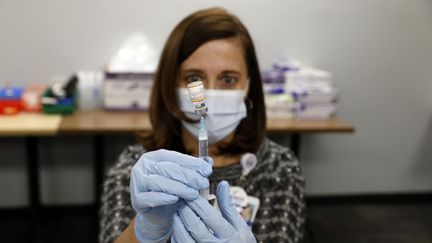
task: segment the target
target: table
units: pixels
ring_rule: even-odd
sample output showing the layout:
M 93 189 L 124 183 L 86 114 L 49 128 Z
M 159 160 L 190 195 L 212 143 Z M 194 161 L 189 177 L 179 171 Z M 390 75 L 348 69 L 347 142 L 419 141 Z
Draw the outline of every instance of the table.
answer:
M 64 117 L 59 129 L 59 133 L 64 134 L 94 134 L 94 138 L 95 170 L 95 178 L 96 192 L 95 199 L 97 203 L 100 198 L 100 191 L 98 187 L 103 181 L 104 161 L 104 157 L 103 135 L 114 133 L 133 133 L 151 130 L 151 125 L 147 112 L 118 112 L 96 111 L 79 111 L 71 115 Z M 267 133 L 288 133 L 292 134 L 291 144 L 291 148 L 296 155 L 300 156 L 301 133 L 325 133 L 354 132 L 354 127 L 337 118 L 332 118 L 328 120 L 302 120 L 282 118 L 269 118 L 267 121 Z
M 71 115 L 64 117 L 59 128 L 59 133 L 66 134 L 100 134 L 123 133 L 129 133 L 141 131 L 146 131 L 151 129 L 151 125 L 149 120 L 149 116 L 147 112 L 119 112 L 97 111 L 78 111 Z
M 350 133 L 354 132 L 354 127 L 336 117 L 333 117 L 327 120 L 306 120 L 275 118 L 271 118 L 267 119 L 267 133 L 290 133 L 292 137 L 291 140 L 291 148 L 296 156 L 299 158 L 300 154 L 301 134 L 308 133 Z
M 55 136 L 58 132 L 62 120 L 62 116 L 58 115 L 49 115 L 34 113 L 19 113 L 19 114 L 7 116 L 0 116 L 0 136 L 4 136 L 25 137 L 26 151 L 26 163 L 28 182 L 30 205 L 30 210 L 34 215 L 40 206 L 39 177 L 39 157 L 37 145 L 37 137 L 42 136 Z
M 110 112 L 99 110 L 101 111 L 78 111 L 71 115 L 64 117 L 59 129 L 59 134 L 88 134 L 93 135 L 94 166 L 95 194 L 94 199 L 97 207 L 99 207 L 101 193 L 100 186 L 103 182 L 105 157 L 104 135 L 108 134 L 123 133 L 134 133 L 151 129 L 151 125 L 149 120 L 149 116 L 147 112 Z
M 37 137 L 44 136 L 53 136 L 57 135 L 63 117 L 59 115 L 49 115 L 34 113 L 19 113 L 19 114 L 4 116 L 0 116 L 0 136 L 5 137 L 25 137 L 26 157 L 26 172 L 28 179 L 27 181 L 29 194 L 29 208 L 31 216 L 30 225 L 31 235 L 38 224 L 39 214 L 38 216 L 39 209 L 41 205 L 40 200 L 39 171 L 39 158 Z
M 145 131 L 151 130 L 151 126 L 147 112 L 118 112 L 96 111 L 79 111 L 70 116 L 65 117 L 62 122 L 59 131 L 61 133 L 79 133 L 98 134 L 121 133 L 127 133 Z M 291 148 L 298 157 L 300 154 L 300 134 L 307 133 L 349 133 L 354 132 L 353 126 L 335 117 L 328 120 L 303 120 L 283 118 L 267 118 L 267 133 L 287 133 L 292 135 Z
M 120 112 L 98 111 L 78 111 L 71 115 L 64 117 L 59 128 L 59 133 L 88 133 L 92 134 L 97 133 L 115 133 L 143 131 L 147 131 L 151 129 L 151 124 L 149 120 L 149 116 L 147 112 Z M 328 120 L 303 120 L 284 118 L 267 118 L 267 131 L 270 133 L 316 133 L 353 132 L 354 130 L 353 126 L 335 117 Z
M 33 211 L 37 211 L 40 206 L 39 189 L 39 173 L 37 145 L 37 137 L 44 136 L 55 136 L 61 134 L 85 134 L 94 135 L 94 159 L 95 167 L 94 172 L 95 182 L 95 201 L 97 206 L 100 198 L 100 190 L 99 186 L 102 185 L 103 176 L 104 154 L 104 135 L 120 133 L 132 133 L 151 130 L 151 126 L 147 112 L 119 112 L 97 111 L 78 111 L 73 114 L 68 116 L 35 114 L 19 114 L 12 116 L 0 116 L 0 136 L 22 136 L 26 138 L 27 162 L 27 172 L 29 179 L 30 203 L 30 207 Z M 354 132 L 353 126 L 335 117 L 328 120 L 301 120 L 282 118 L 268 118 L 267 123 L 267 133 L 283 133 L 292 135 L 292 149 L 298 156 L 300 149 L 300 135 L 306 133 L 350 133 Z

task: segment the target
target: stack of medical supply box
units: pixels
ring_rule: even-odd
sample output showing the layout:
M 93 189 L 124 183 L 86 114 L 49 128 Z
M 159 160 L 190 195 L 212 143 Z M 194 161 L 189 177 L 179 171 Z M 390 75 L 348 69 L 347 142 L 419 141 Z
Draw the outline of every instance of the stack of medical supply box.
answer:
M 105 78 L 103 84 L 103 91 L 104 95 L 103 102 L 103 107 L 107 110 L 128 110 L 143 111 L 149 108 L 151 90 L 153 85 L 153 81 L 154 75 L 158 61 L 158 52 L 149 39 L 145 34 L 137 32 L 132 34 L 123 44 L 109 62 L 105 70 Z
M 268 117 L 272 117 L 289 118 L 293 117 L 297 108 L 297 105 L 294 101 L 292 95 L 285 91 L 285 79 L 284 74 L 281 70 L 277 69 L 271 69 L 263 72 L 263 78 L 262 76 L 263 83 L 263 87 L 265 96 L 266 112 Z
M 14 114 L 18 113 L 21 109 L 21 99 L 23 91 L 23 87 L 18 87 L 14 86 L 16 87 L 8 87 L 0 88 L 0 114 Z
M 105 110 L 129 110 L 140 111 L 147 110 L 149 107 L 151 90 L 153 83 L 153 73 L 120 73 L 108 72 L 105 73 L 104 88 L 104 97 L 103 102 Z
M 332 76 L 329 72 L 315 68 L 302 65 L 300 62 L 288 59 L 276 62 L 273 66 L 272 70 L 265 71 L 263 75 L 263 82 L 267 112 L 269 117 L 293 117 L 299 119 L 327 119 L 336 114 L 337 106 L 337 101 L 339 94 L 339 90 L 333 86 Z

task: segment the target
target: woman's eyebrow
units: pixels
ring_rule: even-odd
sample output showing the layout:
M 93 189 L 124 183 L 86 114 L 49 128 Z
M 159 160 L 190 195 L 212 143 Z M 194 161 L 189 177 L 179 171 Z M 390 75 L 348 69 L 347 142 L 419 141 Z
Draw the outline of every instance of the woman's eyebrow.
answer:
M 236 70 L 225 70 L 220 73 L 222 74 L 234 74 L 241 75 L 241 72 Z
M 198 69 L 185 69 L 187 70 L 182 70 L 182 73 L 204 73 L 202 70 Z

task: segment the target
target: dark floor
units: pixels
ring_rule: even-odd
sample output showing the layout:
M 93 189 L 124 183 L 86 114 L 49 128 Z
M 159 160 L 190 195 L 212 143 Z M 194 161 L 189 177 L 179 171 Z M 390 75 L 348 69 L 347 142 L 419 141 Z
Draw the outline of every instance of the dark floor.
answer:
M 324 205 L 310 206 L 308 209 L 308 226 L 307 231 L 313 240 L 307 242 L 332 243 L 418 243 L 432 243 L 432 204 L 425 204 L 350 204 Z
M 85 207 L 50 208 L 42 210 L 36 216 L 27 210 L 20 209 L 18 210 L 0 210 L 0 242 L 23 243 L 56 243 L 60 242 L 69 243 L 69 242 L 90 243 L 97 242 L 97 230 L 98 222 L 95 207 Z
M 432 243 L 432 203 L 426 202 L 407 202 L 399 203 L 352 201 L 346 202 L 316 200 L 308 203 L 307 243 Z M 66 211 L 59 209 L 43 212 L 44 216 L 39 218 L 35 227 L 31 227 L 32 223 L 30 215 L 22 210 L 8 211 L 0 209 L 0 242 L 32 242 L 36 243 L 65 242 L 97 242 L 97 220 L 94 208 L 85 207 Z

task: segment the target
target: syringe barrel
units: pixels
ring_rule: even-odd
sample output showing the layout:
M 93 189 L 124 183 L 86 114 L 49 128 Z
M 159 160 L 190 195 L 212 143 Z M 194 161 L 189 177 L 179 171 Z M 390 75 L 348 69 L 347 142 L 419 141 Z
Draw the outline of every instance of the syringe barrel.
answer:
M 199 157 L 202 158 L 206 159 L 208 156 L 208 139 L 199 139 Z

